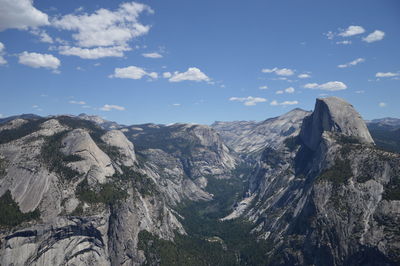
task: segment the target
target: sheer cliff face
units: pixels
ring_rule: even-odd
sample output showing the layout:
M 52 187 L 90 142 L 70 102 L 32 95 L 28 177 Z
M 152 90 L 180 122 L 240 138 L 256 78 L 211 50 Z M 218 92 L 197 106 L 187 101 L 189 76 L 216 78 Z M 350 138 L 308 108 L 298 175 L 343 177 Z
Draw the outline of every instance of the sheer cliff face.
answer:
M 313 114 L 305 119 L 302 125 L 301 137 L 305 145 L 307 145 L 311 150 L 316 150 L 321 140 L 321 136 L 324 131 L 333 132 L 338 132 L 344 135 L 353 137 L 364 143 L 373 143 L 373 140 L 369 132 L 365 123 L 357 111 L 353 107 L 352 105 L 337 97 L 331 97 L 327 98 L 317 99 Z
M 338 98 L 317 99 L 316 107 L 312 115 L 305 119 L 299 137 L 292 139 L 276 149 L 268 148 L 264 150 L 257 175 L 252 180 L 253 196 L 254 200 L 245 214 L 247 218 L 255 223 L 254 233 L 272 243 L 271 257 L 276 265 L 364 265 L 370 263 L 374 265 L 393 265 L 400 262 L 400 237 L 397 227 L 400 221 L 399 175 L 400 171 L 400 155 L 376 149 L 363 121 L 351 105 Z

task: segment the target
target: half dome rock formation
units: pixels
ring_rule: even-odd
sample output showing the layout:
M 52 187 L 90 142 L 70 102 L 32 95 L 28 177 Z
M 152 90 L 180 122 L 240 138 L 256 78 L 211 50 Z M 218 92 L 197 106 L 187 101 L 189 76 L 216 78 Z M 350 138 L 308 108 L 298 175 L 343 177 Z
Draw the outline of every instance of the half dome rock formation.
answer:
M 346 136 L 357 138 L 360 142 L 368 144 L 373 144 L 374 142 L 369 132 L 365 123 L 358 112 L 354 108 L 351 104 L 340 98 L 336 97 L 329 97 L 325 98 L 317 98 L 314 111 L 311 115 L 304 119 L 300 136 L 303 142 L 312 150 L 316 150 L 321 140 L 321 137 L 324 131 L 338 132 Z

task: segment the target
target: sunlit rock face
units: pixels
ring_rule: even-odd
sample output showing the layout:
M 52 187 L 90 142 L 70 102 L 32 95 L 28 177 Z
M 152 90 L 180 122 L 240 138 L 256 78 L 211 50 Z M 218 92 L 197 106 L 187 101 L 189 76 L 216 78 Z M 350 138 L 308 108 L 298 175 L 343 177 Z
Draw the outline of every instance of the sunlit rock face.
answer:
M 302 126 L 301 137 L 304 143 L 311 149 L 315 150 L 321 141 L 321 136 L 324 131 L 334 132 L 338 132 L 346 136 L 350 136 L 358 139 L 364 143 L 369 144 L 373 144 L 374 142 L 370 134 L 364 121 L 361 117 L 359 113 L 355 110 L 353 106 L 342 99 L 337 97 L 329 97 L 327 98 L 321 98 L 316 101 L 314 112 L 308 117 L 304 121 Z

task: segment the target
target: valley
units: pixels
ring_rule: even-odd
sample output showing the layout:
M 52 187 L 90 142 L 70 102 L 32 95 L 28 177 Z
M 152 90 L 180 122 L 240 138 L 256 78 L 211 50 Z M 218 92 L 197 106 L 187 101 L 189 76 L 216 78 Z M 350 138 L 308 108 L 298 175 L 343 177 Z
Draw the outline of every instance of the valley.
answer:
M 400 222 L 400 162 L 397 120 L 370 121 L 366 124 L 350 104 L 337 97 L 317 99 L 314 112 L 295 109 L 281 116 L 258 122 L 216 122 L 212 125 L 182 124 L 165 125 L 149 124 L 126 126 L 85 115 L 40 117 L 27 115 L 3 120 L 0 124 L 0 203 L 2 211 L 0 222 L 0 265 L 269 265 L 397 265 L 400 261 L 400 233 L 398 229 Z

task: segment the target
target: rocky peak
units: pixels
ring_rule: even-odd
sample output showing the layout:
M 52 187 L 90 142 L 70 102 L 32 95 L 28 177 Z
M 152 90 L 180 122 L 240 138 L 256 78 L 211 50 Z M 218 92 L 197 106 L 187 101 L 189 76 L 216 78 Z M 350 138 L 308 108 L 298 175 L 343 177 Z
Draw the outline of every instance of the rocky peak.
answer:
M 374 142 L 370 134 L 364 121 L 354 107 L 343 99 L 336 97 L 328 97 L 326 98 L 318 98 L 316 101 L 314 112 L 309 116 L 304 119 L 300 135 L 303 142 L 312 150 L 316 150 L 321 140 L 321 137 L 324 131 L 334 132 L 338 132 L 346 136 L 353 137 L 364 143 L 373 144 Z

